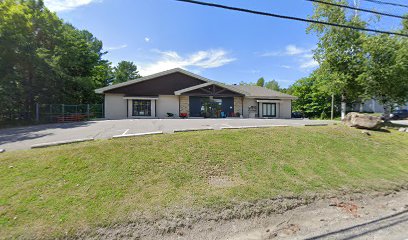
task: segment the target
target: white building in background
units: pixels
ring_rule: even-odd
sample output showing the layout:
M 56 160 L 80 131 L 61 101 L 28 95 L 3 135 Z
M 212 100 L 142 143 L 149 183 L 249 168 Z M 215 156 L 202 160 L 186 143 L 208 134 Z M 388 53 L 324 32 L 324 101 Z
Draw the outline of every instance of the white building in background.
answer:
M 352 106 L 351 112 L 352 111 L 358 112 L 377 113 L 384 113 L 384 106 L 374 99 L 370 99 L 372 100 L 366 100 L 365 102 L 361 103 L 354 103 Z M 404 109 L 408 109 L 408 103 L 405 103 L 407 104 L 400 106 L 398 106 L 394 109 L 399 109 L 397 110 Z

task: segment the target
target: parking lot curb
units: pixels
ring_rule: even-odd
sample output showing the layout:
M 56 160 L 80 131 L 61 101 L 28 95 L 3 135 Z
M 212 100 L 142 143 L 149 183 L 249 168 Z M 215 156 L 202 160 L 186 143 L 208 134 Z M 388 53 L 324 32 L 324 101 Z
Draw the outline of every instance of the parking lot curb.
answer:
M 288 127 L 288 125 L 262 125 L 260 126 L 245 126 L 229 127 L 222 127 L 219 129 L 223 130 L 226 129 L 224 130 L 235 129 L 243 129 L 260 128 L 265 128 L 282 127 Z
M 112 137 L 112 139 L 122 138 L 133 137 L 143 136 L 152 135 L 163 134 L 163 132 L 161 131 L 157 131 L 155 132 L 151 132 L 141 133 L 131 134 L 117 135 Z
M 64 145 L 73 143 L 77 143 L 90 141 L 94 141 L 96 139 L 92 138 L 86 138 L 82 139 L 78 139 L 63 141 L 51 142 L 47 143 L 37 144 L 31 146 L 31 149 L 40 148 L 44 148 L 54 146 Z
M 328 124 L 305 124 L 304 126 L 310 127 L 319 126 L 328 126 Z
M 214 130 L 216 129 L 210 127 L 208 128 L 199 128 L 183 129 L 178 129 L 174 130 L 174 133 L 181 132 L 190 132 L 203 131 L 207 131 Z

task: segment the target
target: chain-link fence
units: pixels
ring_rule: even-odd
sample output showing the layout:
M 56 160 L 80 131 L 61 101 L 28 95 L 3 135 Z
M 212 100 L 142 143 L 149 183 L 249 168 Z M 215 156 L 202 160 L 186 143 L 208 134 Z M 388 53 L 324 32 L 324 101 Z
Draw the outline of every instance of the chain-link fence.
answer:
M 59 104 L 35 104 L 31 110 L 27 111 L 15 109 L 7 111 L 8 110 L 3 109 L 0 112 L 0 128 L 8 127 L 29 125 L 41 123 L 57 123 L 70 122 L 91 120 L 95 119 L 104 118 L 104 104 L 81 104 L 77 105 Z
M 81 104 L 77 105 L 57 104 L 38 104 L 36 107 L 36 122 L 45 122 L 49 123 L 54 122 L 69 122 L 89 120 L 96 119 L 104 117 L 104 109 L 103 104 Z

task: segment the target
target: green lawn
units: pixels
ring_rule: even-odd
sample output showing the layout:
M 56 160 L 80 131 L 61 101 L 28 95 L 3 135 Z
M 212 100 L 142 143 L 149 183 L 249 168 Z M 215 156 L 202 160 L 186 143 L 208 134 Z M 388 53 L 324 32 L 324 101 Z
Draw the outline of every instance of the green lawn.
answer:
M 371 132 L 373 136 L 368 136 L 355 129 L 339 125 L 327 127 L 300 127 L 196 132 L 99 141 L 36 150 L 12 152 L 0 154 L 0 237 L 53 237 L 116 222 L 125 221 L 136 212 L 153 212 L 177 206 L 200 207 L 213 207 L 236 202 L 270 198 L 279 195 L 300 195 L 311 192 L 322 193 L 340 190 L 377 190 L 397 188 L 408 183 L 408 134 L 393 130 L 389 133 L 383 132 Z M 208 183 L 211 177 L 228 180 L 227 184 L 216 185 Z

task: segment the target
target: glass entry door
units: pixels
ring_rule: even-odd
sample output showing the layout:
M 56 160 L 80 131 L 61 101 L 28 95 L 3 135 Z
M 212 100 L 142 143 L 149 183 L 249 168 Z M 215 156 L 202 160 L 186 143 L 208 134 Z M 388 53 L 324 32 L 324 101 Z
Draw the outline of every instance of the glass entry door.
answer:
M 265 117 L 276 117 L 276 103 L 262 103 L 262 116 Z

